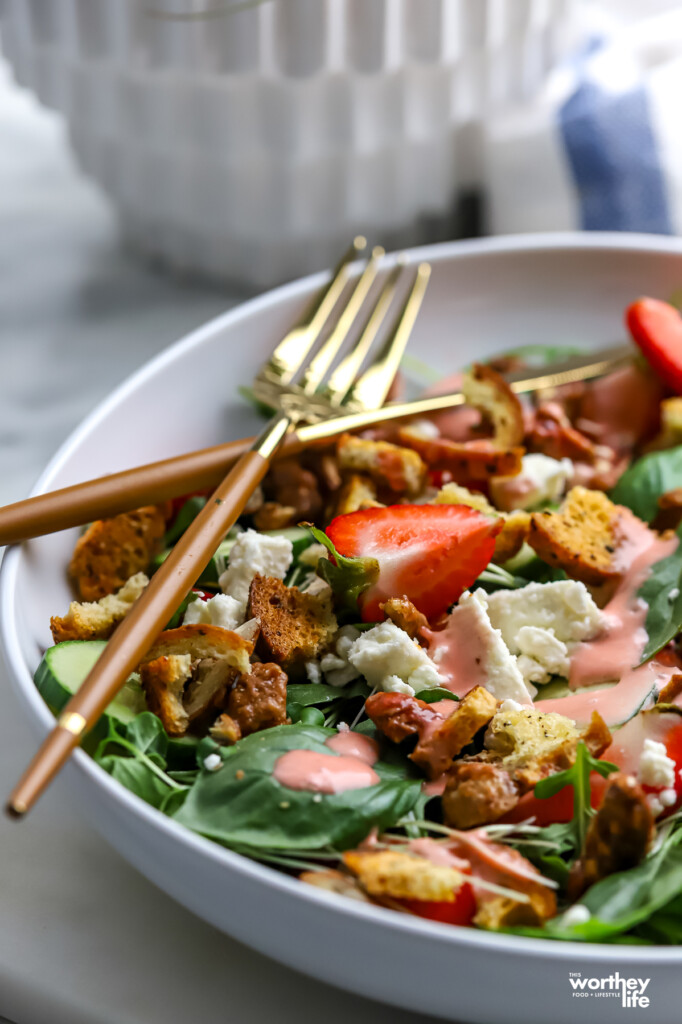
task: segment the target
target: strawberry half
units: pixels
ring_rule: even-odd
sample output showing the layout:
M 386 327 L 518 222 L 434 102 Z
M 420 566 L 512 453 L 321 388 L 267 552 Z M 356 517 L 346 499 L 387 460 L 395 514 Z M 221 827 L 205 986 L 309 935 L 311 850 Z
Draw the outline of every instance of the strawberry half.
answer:
M 477 578 L 490 561 L 494 551 L 495 537 L 502 527 L 502 520 L 482 513 L 465 505 L 402 505 L 372 508 L 339 516 L 330 523 L 326 532 L 340 554 L 375 558 L 379 564 L 379 578 L 360 598 L 363 621 L 379 621 L 385 617 L 379 606 L 390 597 L 407 596 L 427 618 L 433 619 L 445 611 Z
M 635 342 L 654 371 L 676 394 L 682 395 L 682 317 L 675 307 L 665 302 L 644 296 L 629 306 L 626 312 L 626 324 Z

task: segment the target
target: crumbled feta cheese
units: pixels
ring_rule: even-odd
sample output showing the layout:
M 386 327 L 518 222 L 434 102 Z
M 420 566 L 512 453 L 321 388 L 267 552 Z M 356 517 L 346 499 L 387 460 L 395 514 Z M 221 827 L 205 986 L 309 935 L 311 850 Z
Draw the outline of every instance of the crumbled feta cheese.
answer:
M 462 642 L 474 645 L 476 650 L 481 652 L 480 681 L 498 700 L 512 699 L 523 704 L 530 704 L 535 693 L 535 688 L 525 682 L 517 664 L 517 660 L 510 652 L 499 629 L 495 628 L 488 616 L 485 591 L 479 590 L 473 593 L 467 591 L 462 595 L 457 606 L 451 614 L 452 623 L 457 627 L 457 635 L 462 637 Z
M 230 553 L 228 569 L 218 578 L 222 591 L 236 599 L 243 607 L 243 614 L 245 616 L 251 582 L 257 574 L 283 579 L 291 564 L 293 547 L 290 539 L 280 536 L 269 536 L 250 529 L 240 534 L 237 538 Z
M 675 789 L 671 788 L 665 788 L 659 795 L 659 799 L 664 808 L 672 807 L 677 801 L 677 794 Z
M 567 909 L 562 916 L 562 924 L 567 927 L 571 927 L 575 925 L 583 924 L 590 920 L 591 914 L 589 910 L 585 905 L 579 903 Z
M 435 423 L 427 419 L 421 418 L 412 421 L 407 427 L 408 432 L 413 434 L 417 437 L 427 440 L 432 440 L 440 437 L 440 432 Z
M 339 733 L 350 732 L 350 726 L 344 722 L 339 722 L 336 728 Z
M 501 631 L 503 639 L 513 654 L 523 653 L 516 639 L 524 626 L 531 626 L 552 631 L 555 638 L 565 644 L 593 639 L 604 627 L 604 618 L 584 584 L 573 579 L 542 584 L 533 582 L 518 590 L 503 590 L 487 595 L 482 591 L 477 591 L 486 607 L 492 625 Z
M 651 787 L 666 789 L 674 789 L 675 781 L 675 761 L 667 756 L 666 748 L 663 743 L 647 738 L 644 743 L 639 765 L 638 777 L 640 782 Z
M 198 624 L 204 624 L 218 626 L 225 629 L 234 630 L 244 622 L 245 607 L 233 597 L 225 594 L 219 594 L 207 601 L 197 599 L 188 606 L 183 619 L 183 625 Z
M 519 711 L 523 709 L 523 705 L 512 699 L 504 699 L 501 703 L 498 709 L 498 713 L 507 713 L 513 711 Z
M 317 684 L 322 681 L 322 676 L 320 663 L 316 661 L 306 661 L 305 666 L 306 675 L 310 683 Z
M 204 758 L 203 763 L 204 767 L 209 771 L 217 771 L 222 765 L 222 761 L 220 755 L 217 753 L 211 753 Z
M 349 661 L 349 655 L 354 642 L 361 636 L 360 632 L 352 626 L 344 626 L 337 632 L 333 651 L 323 655 L 320 661 L 320 668 L 325 677 L 326 682 L 333 686 L 341 687 L 347 684 L 358 677 L 360 673 Z
M 658 818 L 664 811 L 664 806 L 657 794 L 648 794 L 646 798 L 651 813 L 654 818 Z
M 313 543 L 303 550 L 298 557 L 299 563 L 310 567 L 314 569 L 317 565 L 320 558 L 328 558 L 328 549 L 322 543 Z
M 348 656 L 350 663 L 364 676 L 371 687 L 389 691 L 415 693 L 421 690 L 441 685 L 443 681 L 435 665 L 424 650 L 408 634 L 393 623 L 388 621 L 381 623 L 359 636 L 353 643 Z
M 680 589 L 676 587 L 671 589 L 668 593 L 668 600 L 672 603 L 677 600 L 680 595 Z
M 496 507 L 505 511 L 533 508 L 543 503 L 556 501 L 562 496 L 574 474 L 573 464 L 569 458 L 557 460 L 540 453 L 532 453 L 523 456 L 521 472 L 513 477 L 493 477 L 490 482 L 491 497 Z
M 567 677 L 569 673 L 569 654 L 567 645 L 556 637 L 553 629 L 546 629 L 536 626 L 524 626 L 517 632 L 516 641 L 520 653 L 517 659 L 517 664 L 525 681 L 539 684 L 548 682 L 552 674 Z

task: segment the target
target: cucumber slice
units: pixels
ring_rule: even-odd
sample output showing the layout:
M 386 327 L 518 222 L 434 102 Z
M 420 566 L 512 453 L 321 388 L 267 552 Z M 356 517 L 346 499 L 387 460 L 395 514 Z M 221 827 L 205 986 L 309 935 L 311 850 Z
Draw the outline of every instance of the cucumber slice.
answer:
M 58 712 L 63 708 L 71 696 L 76 693 L 106 646 L 106 641 L 95 640 L 91 641 L 66 641 L 49 648 L 46 652 L 34 676 L 35 683 L 43 698 L 52 711 Z M 128 724 L 140 713 L 148 709 L 144 693 L 135 678 L 131 678 L 125 684 L 117 696 L 107 707 L 106 714 L 122 724 Z

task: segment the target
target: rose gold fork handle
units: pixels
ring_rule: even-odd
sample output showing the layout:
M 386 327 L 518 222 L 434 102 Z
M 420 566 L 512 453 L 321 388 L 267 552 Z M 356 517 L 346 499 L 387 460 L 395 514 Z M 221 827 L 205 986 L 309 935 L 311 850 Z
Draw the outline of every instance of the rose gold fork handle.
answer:
M 174 547 L 128 615 L 119 626 L 76 695 L 67 703 L 55 727 L 43 743 L 9 799 L 7 810 L 12 816 L 21 816 L 30 808 L 60 769 L 78 744 L 83 733 L 95 723 L 128 677 L 137 667 L 207 564 L 227 531 L 241 513 L 248 499 L 267 471 L 271 454 L 267 447 L 259 451 L 251 450 L 242 457 L 215 491 L 204 508 Z

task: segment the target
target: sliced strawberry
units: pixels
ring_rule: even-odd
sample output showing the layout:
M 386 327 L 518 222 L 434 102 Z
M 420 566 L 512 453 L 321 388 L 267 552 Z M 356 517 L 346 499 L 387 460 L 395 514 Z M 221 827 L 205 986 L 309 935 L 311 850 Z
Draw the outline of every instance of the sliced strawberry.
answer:
M 626 322 L 633 339 L 652 368 L 665 384 L 669 386 L 676 394 L 682 394 L 682 318 L 678 310 L 670 304 L 653 298 L 643 297 L 629 306 L 626 312 Z
M 390 597 L 407 596 L 421 612 L 431 619 L 444 612 L 477 578 L 490 561 L 494 551 L 495 537 L 502 527 L 502 520 L 483 514 L 465 505 L 406 505 L 372 508 L 336 517 L 325 531 L 341 555 L 373 557 L 379 562 L 379 579 L 360 598 L 363 621 L 377 621 L 385 617 L 379 606 Z

